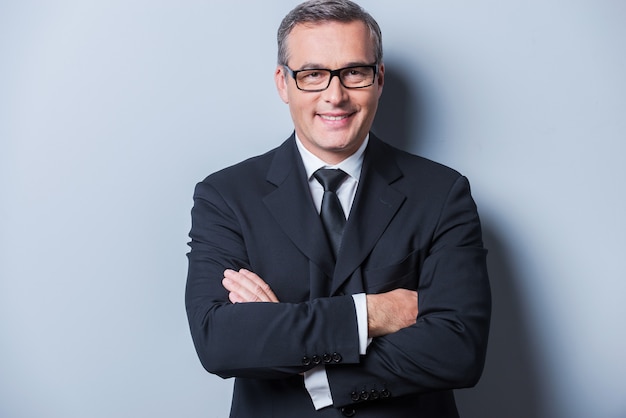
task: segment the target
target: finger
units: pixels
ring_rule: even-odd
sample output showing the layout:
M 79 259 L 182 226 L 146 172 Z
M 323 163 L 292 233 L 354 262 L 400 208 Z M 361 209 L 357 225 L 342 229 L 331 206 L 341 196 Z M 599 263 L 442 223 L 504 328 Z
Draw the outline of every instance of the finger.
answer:
M 229 291 L 229 299 L 232 303 L 255 302 L 261 301 L 257 297 L 238 281 L 229 277 L 223 277 L 222 284 L 225 289 Z
M 238 289 L 239 294 L 246 299 L 246 301 L 278 302 L 277 298 L 267 283 L 262 280 L 258 275 L 246 269 L 242 269 L 238 272 L 230 271 L 228 277 L 236 281 L 240 286 Z
M 267 301 L 274 302 L 280 302 L 276 296 L 269 285 L 256 274 L 255 273 L 245 269 L 242 269 L 238 272 L 243 275 L 251 281 L 255 286 L 253 292 L 260 294 L 256 295 Z
M 237 302 L 278 302 L 278 300 L 267 284 L 255 274 L 246 270 L 245 274 L 231 270 L 226 270 L 224 273 L 224 278 L 222 282 L 223 286 L 228 290 L 237 294 L 238 295 Z
M 229 299 L 233 304 L 237 303 L 241 303 L 245 302 L 241 296 L 234 292 L 229 292 Z

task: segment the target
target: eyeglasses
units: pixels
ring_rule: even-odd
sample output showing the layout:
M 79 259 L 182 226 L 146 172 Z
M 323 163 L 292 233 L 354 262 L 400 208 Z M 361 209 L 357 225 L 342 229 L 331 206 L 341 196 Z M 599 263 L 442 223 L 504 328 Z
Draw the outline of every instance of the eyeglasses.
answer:
M 298 89 L 307 92 L 321 92 L 329 87 L 333 77 L 337 76 L 344 87 L 350 89 L 357 89 L 369 87 L 374 84 L 376 76 L 378 72 L 378 64 L 367 65 L 351 66 L 335 70 L 323 69 L 314 69 L 292 70 L 286 65 L 283 66 L 294 79 Z

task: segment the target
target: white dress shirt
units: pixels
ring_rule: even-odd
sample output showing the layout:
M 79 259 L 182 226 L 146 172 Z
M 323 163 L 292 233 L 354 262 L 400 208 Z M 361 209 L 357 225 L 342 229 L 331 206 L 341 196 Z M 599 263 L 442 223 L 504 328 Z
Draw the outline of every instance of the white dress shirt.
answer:
M 346 159 L 335 165 L 328 165 L 305 148 L 296 135 L 296 144 L 304 165 L 311 194 L 317 211 L 320 212 L 324 190 L 322 186 L 312 175 L 320 168 L 327 168 L 340 169 L 348 174 L 336 192 L 347 220 L 348 219 L 356 193 L 363 163 L 364 151 L 369 140 L 369 134 L 358 150 Z M 304 373 L 304 380 L 305 386 L 311 398 L 316 410 L 332 405 L 333 401 L 326 372 L 325 366 L 318 366 Z M 352 295 L 355 305 L 359 337 L 359 348 L 361 356 L 365 354 L 368 344 L 366 295 L 362 294 Z

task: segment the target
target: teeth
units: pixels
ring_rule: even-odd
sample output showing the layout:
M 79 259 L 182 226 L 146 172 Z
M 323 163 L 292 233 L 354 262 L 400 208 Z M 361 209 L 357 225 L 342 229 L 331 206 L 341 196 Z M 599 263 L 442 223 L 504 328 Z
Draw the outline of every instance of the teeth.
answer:
M 332 116 L 320 115 L 323 119 L 331 121 L 336 121 L 341 120 L 347 118 L 347 116 Z

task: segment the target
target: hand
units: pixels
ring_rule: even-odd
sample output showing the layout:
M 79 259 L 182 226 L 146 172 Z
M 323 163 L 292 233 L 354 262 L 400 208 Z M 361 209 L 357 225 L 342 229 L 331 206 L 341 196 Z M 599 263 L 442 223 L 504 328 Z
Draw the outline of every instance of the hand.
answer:
M 368 326 L 368 337 L 377 337 L 387 335 L 414 324 L 416 320 L 418 312 L 418 295 L 416 291 L 404 289 L 396 289 L 392 291 L 380 294 L 367 294 Z
M 229 300 L 233 303 L 258 302 L 280 302 L 275 295 L 268 284 L 262 280 L 259 276 L 249 270 L 243 269 L 236 271 L 228 269 L 224 271 L 224 277 L 222 281 L 223 286 L 229 291 Z

